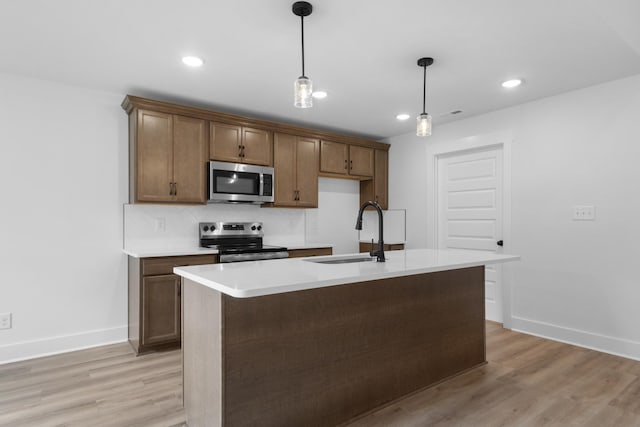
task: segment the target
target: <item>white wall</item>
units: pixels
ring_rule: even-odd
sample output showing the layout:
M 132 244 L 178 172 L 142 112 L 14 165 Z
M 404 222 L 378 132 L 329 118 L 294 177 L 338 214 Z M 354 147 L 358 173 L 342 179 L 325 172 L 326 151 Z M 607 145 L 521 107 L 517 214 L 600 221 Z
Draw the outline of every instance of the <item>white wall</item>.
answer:
M 461 144 L 494 133 L 512 135 L 511 156 L 511 241 L 505 243 L 505 251 L 521 255 L 523 259 L 512 266 L 513 274 L 511 297 L 513 329 L 640 359 L 640 284 L 635 266 L 639 253 L 640 229 L 637 225 L 640 208 L 638 185 L 640 181 L 638 130 L 637 122 L 640 109 L 640 75 L 545 99 L 477 117 L 435 127 L 433 136 L 427 139 L 406 135 L 390 139 L 390 208 L 407 210 L 407 247 L 419 247 L 433 244 L 425 226 L 433 203 L 425 194 L 430 174 L 426 168 L 428 151 Z M 596 205 L 596 222 L 572 221 L 572 207 L 576 205 Z
M 319 209 L 311 209 L 306 211 L 306 242 L 311 243 L 333 243 L 333 254 L 358 253 L 358 233 L 355 227 L 359 206 L 359 181 L 327 178 L 319 178 Z
M 120 107 L 123 95 L 93 91 L 42 81 L 0 74 L 0 178 L 3 202 L 0 212 L 0 260 L 3 279 L 0 288 L 0 313 L 13 312 L 13 329 L 0 330 L 0 362 L 112 342 L 126 340 L 126 263 L 122 252 L 122 205 L 127 195 L 127 116 Z

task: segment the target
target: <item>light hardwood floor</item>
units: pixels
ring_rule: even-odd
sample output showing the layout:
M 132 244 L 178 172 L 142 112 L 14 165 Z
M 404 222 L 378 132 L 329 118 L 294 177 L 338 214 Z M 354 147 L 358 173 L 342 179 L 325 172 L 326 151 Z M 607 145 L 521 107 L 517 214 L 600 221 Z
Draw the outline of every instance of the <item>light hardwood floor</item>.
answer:
M 351 423 L 348 427 L 487 426 L 623 426 L 640 427 L 640 363 L 631 360 L 505 330 L 495 323 L 487 322 L 487 352 L 488 364 L 428 389 L 418 392 Z M 0 366 L 0 426 L 181 426 L 185 420 L 181 406 L 181 360 L 179 350 L 135 357 L 126 343 Z

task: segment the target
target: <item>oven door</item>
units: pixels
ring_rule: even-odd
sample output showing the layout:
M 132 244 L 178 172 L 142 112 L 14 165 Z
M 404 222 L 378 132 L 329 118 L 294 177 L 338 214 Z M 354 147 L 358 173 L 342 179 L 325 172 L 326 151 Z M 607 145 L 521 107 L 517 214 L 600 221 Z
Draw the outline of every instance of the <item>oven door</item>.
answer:
M 210 203 L 220 202 L 241 203 L 258 203 L 273 202 L 273 197 L 272 184 L 273 168 L 258 166 L 211 161 L 209 164 L 209 177 L 208 182 Z

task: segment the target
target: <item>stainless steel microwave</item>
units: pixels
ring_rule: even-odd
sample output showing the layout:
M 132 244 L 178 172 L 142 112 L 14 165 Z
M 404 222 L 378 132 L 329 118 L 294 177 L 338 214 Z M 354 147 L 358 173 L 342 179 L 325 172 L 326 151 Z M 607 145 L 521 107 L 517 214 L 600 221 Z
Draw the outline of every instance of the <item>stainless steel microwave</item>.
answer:
M 209 162 L 208 186 L 208 203 L 251 203 L 260 204 L 274 201 L 274 169 L 271 167 L 212 161 Z

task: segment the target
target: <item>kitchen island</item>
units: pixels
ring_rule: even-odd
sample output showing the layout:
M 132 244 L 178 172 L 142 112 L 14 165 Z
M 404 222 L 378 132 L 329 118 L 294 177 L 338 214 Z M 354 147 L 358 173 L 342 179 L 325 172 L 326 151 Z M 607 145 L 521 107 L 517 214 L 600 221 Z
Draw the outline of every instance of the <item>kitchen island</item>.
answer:
M 174 268 L 174 272 L 182 277 L 183 325 L 184 401 L 188 426 L 331 426 L 338 425 L 403 396 L 485 363 L 484 265 L 516 260 L 517 256 L 477 252 L 420 249 L 390 252 L 385 263 L 349 261 L 362 255 L 288 259 Z

